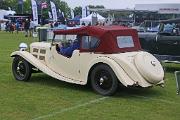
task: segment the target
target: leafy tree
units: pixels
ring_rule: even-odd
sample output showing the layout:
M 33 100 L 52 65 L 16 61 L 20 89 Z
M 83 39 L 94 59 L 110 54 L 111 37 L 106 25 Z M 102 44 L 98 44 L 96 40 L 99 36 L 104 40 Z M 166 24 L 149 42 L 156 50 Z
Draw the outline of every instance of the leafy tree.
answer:
M 60 11 L 64 13 L 64 17 L 66 18 L 70 17 L 70 8 L 66 2 L 64 1 L 57 0 L 53 0 L 56 5 L 57 10 L 61 9 L 59 10 L 62 10 Z
M 31 0 L 26 0 L 25 2 L 24 0 L 23 7 L 23 13 L 28 14 L 30 14 L 32 10 L 31 9 Z
M 74 10 L 74 15 L 76 16 L 77 15 L 81 15 L 82 13 L 82 7 L 80 5 L 79 7 L 75 7 Z
M 16 11 L 18 7 L 18 2 L 15 0 L 0 0 L 0 9 L 3 9 L 8 10 L 9 6 L 12 10 L 15 10 Z
M 102 5 L 93 6 L 95 5 L 93 5 L 89 5 L 89 8 L 106 8 Z

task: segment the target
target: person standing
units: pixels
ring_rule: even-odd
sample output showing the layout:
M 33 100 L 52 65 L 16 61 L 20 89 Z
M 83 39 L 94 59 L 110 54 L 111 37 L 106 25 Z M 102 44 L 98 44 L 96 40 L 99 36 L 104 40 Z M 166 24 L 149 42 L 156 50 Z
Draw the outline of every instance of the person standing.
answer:
M 19 21 L 17 21 L 15 27 L 16 25 L 16 30 L 17 34 L 18 34 L 20 26 Z
M 12 33 L 13 34 L 15 27 L 14 23 L 11 22 L 10 25 L 10 33 Z
M 28 37 L 29 27 L 30 27 L 30 23 L 28 19 L 26 19 L 25 22 L 24 27 L 25 33 L 25 37 Z
M 30 36 L 31 38 L 33 33 L 33 32 L 35 25 L 34 26 L 34 21 L 30 20 L 29 32 Z

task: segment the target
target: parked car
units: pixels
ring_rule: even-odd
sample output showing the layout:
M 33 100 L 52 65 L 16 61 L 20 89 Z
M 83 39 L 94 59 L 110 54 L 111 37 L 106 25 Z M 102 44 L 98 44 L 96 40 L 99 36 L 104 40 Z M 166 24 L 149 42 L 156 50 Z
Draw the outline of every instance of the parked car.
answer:
M 63 56 L 57 52 L 56 47 L 57 42 L 53 38 L 52 42 L 35 42 L 30 45 L 30 51 L 25 51 L 26 45 L 21 45 L 21 50 L 13 52 L 10 56 L 14 58 L 12 65 L 12 71 L 14 76 L 16 80 L 27 81 L 31 76 L 32 71 L 36 68 L 50 76 L 59 80 L 82 85 L 87 85 L 85 84 L 90 83 L 93 89 L 98 93 L 102 95 L 111 95 L 115 93 L 118 87 L 119 83 L 127 87 L 134 86 L 138 86 L 143 88 L 147 88 L 156 85 L 164 85 L 164 72 L 162 67 L 160 63 L 154 56 L 147 52 L 142 51 L 139 41 L 137 31 L 133 29 L 125 27 L 115 26 L 88 26 L 75 29 L 65 30 L 58 30 L 54 31 L 54 38 L 58 35 L 78 35 L 81 43 L 80 48 L 73 51 L 72 57 Z
M 180 31 L 179 33 L 180 25 L 180 19 L 171 19 L 169 20 L 165 20 L 161 21 L 159 29 L 160 30 L 156 33 L 139 33 L 139 37 L 141 45 L 144 50 L 149 52 L 155 55 L 158 59 L 163 61 L 166 62 L 171 62 L 180 63 Z
M 143 22 L 138 26 L 135 26 L 131 27 L 137 29 L 138 32 L 158 32 L 159 28 L 159 21 L 155 20 L 146 20 Z

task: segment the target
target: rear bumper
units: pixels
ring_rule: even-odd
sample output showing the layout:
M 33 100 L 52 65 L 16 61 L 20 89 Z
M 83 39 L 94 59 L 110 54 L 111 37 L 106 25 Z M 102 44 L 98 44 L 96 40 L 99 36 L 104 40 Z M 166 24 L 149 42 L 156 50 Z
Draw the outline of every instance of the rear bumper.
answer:
M 159 60 L 166 63 L 180 63 L 180 56 L 166 55 L 162 55 L 154 54 L 155 57 Z

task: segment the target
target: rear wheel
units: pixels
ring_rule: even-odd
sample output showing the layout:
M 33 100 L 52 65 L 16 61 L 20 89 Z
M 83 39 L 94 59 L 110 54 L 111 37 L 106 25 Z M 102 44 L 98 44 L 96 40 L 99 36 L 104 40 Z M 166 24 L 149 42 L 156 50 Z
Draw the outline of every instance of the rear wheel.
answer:
M 98 93 L 102 95 L 113 95 L 116 91 L 118 87 L 118 83 L 117 78 L 115 74 L 111 68 L 108 65 L 102 64 L 100 65 L 99 65 L 96 67 L 94 69 L 91 74 L 91 84 L 93 89 Z
M 16 56 L 13 60 L 12 67 L 12 71 L 14 76 L 16 80 L 21 81 L 28 81 L 30 79 L 31 75 L 31 71 L 32 69 L 31 64 L 29 64 L 26 60 L 19 56 Z

